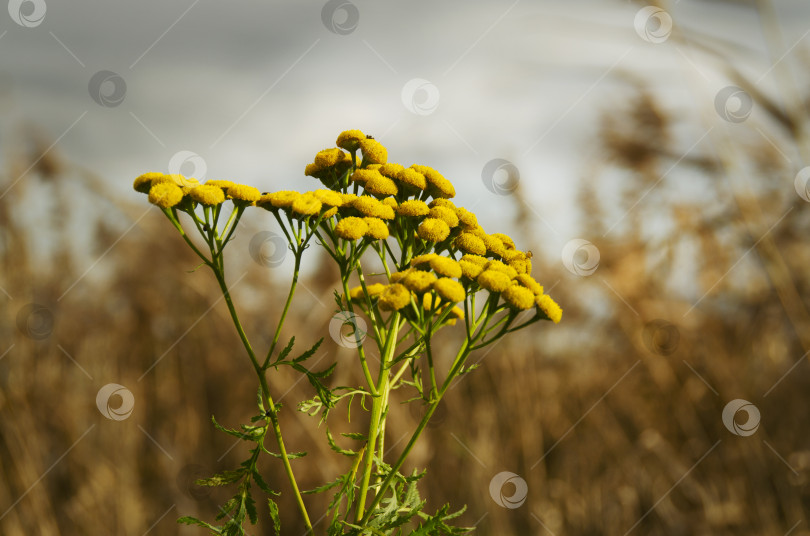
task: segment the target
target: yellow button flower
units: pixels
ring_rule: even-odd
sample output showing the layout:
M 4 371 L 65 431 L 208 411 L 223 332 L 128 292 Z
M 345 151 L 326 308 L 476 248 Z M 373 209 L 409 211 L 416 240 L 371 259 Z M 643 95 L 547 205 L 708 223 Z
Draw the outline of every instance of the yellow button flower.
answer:
M 373 171 L 373 175 L 366 180 L 364 187 L 365 192 L 381 196 L 389 196 L 396 195 L 399 191 L 394 181 L 382 175 L 377 171 Z
M 149 193 L 154 181 L 163 177 L 164 177 L 164 173 L 154 172 L 149 172 L 143 174 L 139 176 L 134 180 L 133 187 L 136 191 L 143 193 Z
M 428 193 L 435 198 L 453 198 L 456 194 L 452 183 L 445 178 L 437 171 L 431 167 L 420 165 L 413 165 L 410 167 L 422 174 L 426 178 L 428 185 Z
M 468 232 L 463 232 L 455 239 L 454 243 L 455 247 L 464 252 L 479 255 L 485 255 L 487 250 L 483 241 L 472 233 Z
M 563 312 L 561 308 L 550 296 L 545 294 L 535 297 L 535 303 L 540 310 L 552 321 L 556 324 L 560 322 Z
M 336 143 L 337 146 L 351 152 L 356 151 L 359 147 L 359 142 L 366 139 L 366 135 L 360 130 L 348 130 L 340 133 L 337 138 Z
M 261 197 L 261 193 L 257 188 L 247 185 L 230 183 L 232 184 L 226 187 L 227 196 L 231 199 L 244 202 L 251 203 L 258 201 Z M 207 181 L 206 184 L 209 184 L 213 181 Z M 228 181 L 217 181 L 220 182 L 230 182 Z
M 173 183 L 167 182 L 156 184 L 149 190 L 149 202 L 163 208 L 170 208 L 178 204 L 183 198 L 183 192 L 181 188 Z
M 492 270 L 501 272 L 506 274 L 510 279 L 514 279 L 517 275 L 517 271 L 512 267 L 507 265 L 500 261 L 496 260 L 492 260 L 487 262 L 484 266 L 484 270 Z
M 409 217 L 415 217 L 426 216 L 430 210 L 427 204 L 420 200 L 413 199 L 405 201 L 399 205 L 396 209 L 397 214 Z
M 387 161 L 387 150 L 381 143 L 374 139 L 367 138 L 359 141 L 359 146 L 362 153 L 364 165 L 373 164 L 385 164 Z
M 520 284 L 532 291 L 535 295 L 539 295 L 543 293 L 543 288 L 532 276 L 527 274 L 519 273 L 515 278 Z
M 484 242 L 484 243 L 488 253 L 490 253 L 494 255 L 501 256 L 506 252 L 506 248 L 501 240 L 491 235 L 485 233 L 478 237 Z
M 280 208 L 285 209 L 290 208 L 293 203 L 301 194 L 295 191 L 279 191 L 266 194 L 264 194 L 257 203 L 257 205 L 272 211 L 273 208 Z
M 381 200 L 381 202 L 385 205 L 390 207 L 396 211 L 398 204 L 395 198 L 393 197 L 387 197 Z
M 382 310 L 398 310 L 408 305 L 411 301 L 411 295 L 407 288 L 401 284 L 395 283 L 389 285 L 384 289 L 379 298 L 379 305 Z
M 464 261 L 472 263 L 482 267 L 490 260 L 485 257 L 481 256 L 472 254 L 466 254 L 462 256 L 461 261 Z
M 402 183 L 420 190 L 425 190 L 427 187 L 427 181 L 424 175 L 413 169 L 409 168 L 408 169 L 404 169 L 397 174 L 396 179 Z
M 378 171 L 383 175 L 391 179 L 398 179 L 398 176 L 405 168 L 401 165 L 397 163 L 387 163 L 380 166 Z
M 368 228 L 365 234 L 366 237 L 370 237 L 376 239 L 386 239 L 389 235 L 389 230 L 387 224 L 382 219 L 370 217 L 366 217 L 362 220 L 367 224 Z
M 205 185 L 216 186 L 225 189 L 229 188 L 235 185 L 233 181 L 217 179 L 213 179 L 206 181 Z
M 527 288 L 516 284 L 513 284 L 502 293 L 502 296 L 507 303 L 516 308 L 521 310 L 525 310 L 533 308 L 535 304 L 535 296 L 533 292 Z
M 382 219 L 389 220 L 394 218 L 394 210 L 372 196 L 364 195 L 363 196 L 359 196 L 352 200 L 351 205 L 354 208 L 364 216 L 370 217 L 374 217 Z
M 437 253 L 426 253 L 428 254 L 419 255 L 411 259 L 410 263 L 412 267 L 417 267 L 421 265 L 429 263 L 433 258 L 438 257 Z
M 444 221 L 434 218 L 426 218 L 419 226 L 417 232 L 421 239 L 431 242 L 439 242 L 447 238 L 450 232 L 450 228 Z
M 454 228 L 459 224 L 459 220 L 457 216 L 454 211 L 447 207 L 435 206 L 437 207 L 430 208 L 429 215 L 432 218 L 440 219 L 446 223 L 450 228 Z
M 494 233 L 492 236 L 501 240 L 501 241 L 507 249 L 515 249 L 515 244 L 511 237 L 507 235 L 500 233 Z
M 225 198 L 223 190 L 219 187 L 205 184 L 207 185 L 199 186 L 190 190 L 189 195 L 193 200 L 205 205 L 213 206 L 218 205 L 224 202 Z
M 456 213 L 459 219 L 461 225 L 468 230 L 473 229 L 479 227 L 476 216 L 471 212 L 462 207 L 456 207 Z
M 508 275 L 502 272 L 493 270 L 484 270 L 477 278 L 476 280 L 481 287 L 496 293 L 502 292 L 511 286 L 511 280 Z
M 356 217 L 346 217 L 339 221 L 335 228 L 335 233 L 340 237 L 347 240 L 356 240 L 363 237 L 368 230 L 368 226 L 363 219 Z
M 438 274 L 442 276 L 454 278 L 460 278 L 462 275 L 462 269 L 458 262 L 448 257 L 436 256 L 429 261 L 431 268 Z
M 418 270 L 415 270 L 402 279 L 402 283 L 405 287 L 414 292 L 421 293 L 428 291 L 437 279 L 435 275 L 431 272 L 427 272 Z
M 334 207 L 340 207 L 344 205 L 344 200 L 340 193 L 330 190 L 323 189 L 319 189 L 312 192 L 315 197 L 324 205 Z
M 399 272 L 392 273 L 389 279 L 391 283 L 398 283 L 402 281 L 406 276 L 414 271 L 413 267 Z
M 448 199 L 441 198 L 437 198 L 432 200 L 429 204 L 430 209 L 439 206 L 449 208 L 454 211 L 456 211 L 458 207 L 454 203 Z
M 455 303 L 463 301 L 466 296 L 466 292 L 463 286 L 458 282 L 449 278 L 440 278 L 433 283 L 432 288 L 441 298 L 449 302 Z
M 366 288 L 368 296 L 372 298 L 379 296 L 387 286 L 379 283 L 374 283 L 376 284 L 367 285 Z M 363 290 L 363 286 L 358 286 L 350 289 L 349 294 L 351 301 L 364 301 L 366 294 Z
M 463 276 L 469 279 L 474 280 L 480 275 L 483 270 L 483 266 L 461 259 L 463 260 L 458 261 L 462 271 Z
M 308 192 L 298 196 L 291 204 L 291 208 L 294 213 L 305 216 L 310 216 L 318 214 L 322 208 L 322 204 L 312 192 Z
M 316 155 L 313 163 L 321 170 L 335 165 L 339 162 L 345 159 L 344 155 L 347 154 L 338 148 L 331 148 L 320 151 Z

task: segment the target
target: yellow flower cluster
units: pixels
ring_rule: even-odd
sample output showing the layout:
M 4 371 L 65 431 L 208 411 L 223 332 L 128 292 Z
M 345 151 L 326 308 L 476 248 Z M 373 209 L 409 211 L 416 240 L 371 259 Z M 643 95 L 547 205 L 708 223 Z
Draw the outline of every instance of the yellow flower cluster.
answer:
M 165 174 L 157 172 L 149 172 L 139 176 L 134 180 L 133 187 L 136 191 L 149 194 L 149 201 L 162 208 L 169 208 L 179 205 L 187 198 L 193 203 L 211 206 L 222 204 L 226 199 L 231 200 L 238 205 L 245 206 L 255 204 L 263 197 L 256 187 L 236 183 L 226 180 L 210 180 L 201 185 L 197 179 L 185 177 L 179 174 Z
M 302 193 L 286 190 L 263 194 L 256 188 L 226 180 L 210 180 L 201 185 L 196 179 L 153 172 L 144 174 L 135 179 L 133 186 L 137 191 L 149 194 L 149 202 L 166 209 L 178 206 L 182 210 L 193 210 L 196 205 L 217 206 L 230 199 L 238 207 L 255 205 L 278 214 L 281 210 L 290 218 L 319 222 L 320 232 L 334 240 L 364 241 L 358 252 L 374 241 L 395 237 L 406 262 L 413 251 L 409 268 L 391 274 L 388 285 L 374 284 L 367 287 L 368 297 L 374 298 L 383 310 L 400 310 L 416 299 L 435 304 L 435 299 L 452 304 L 464 301 L 468 295 L 483 289 L 499 296 L 507 306 L 520 310 L 535 309 L 556 323 L 560 321 L 563 309 L 543 292 L 543 288 L 532 276 L 531 254 L 518 250 L 510 237 L 500 233 L 489 234 L 479 224 L 474 213 L 450 201 L 456 194 L 453 184 L 434 168 L 416 164 L 406 167 L 388 160 L 388 151 L 380 142 L 358 130 L 347 130 L 339 134 L 333 147 L 319 151 L 305 169 L 304 174 L 319 179 L 327 188 Z M 350 291 L 350 300 L 362 300 L 366 298 L 360 286 Z

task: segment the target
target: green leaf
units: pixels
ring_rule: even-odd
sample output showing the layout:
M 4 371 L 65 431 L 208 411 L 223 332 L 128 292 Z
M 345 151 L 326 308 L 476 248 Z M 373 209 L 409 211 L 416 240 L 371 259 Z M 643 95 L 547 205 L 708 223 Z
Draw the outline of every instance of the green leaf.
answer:
M 230 429 L 223 426 L 218 423 L 213 415 L 212 415 L 211 419 L 216 429 L 243 440 L 247 440 L 251 441 L 254 439 L 252 435 L 246 434 L 244 432 L 234 429 Z
M 361 433 L 341 433 L 342 436 L 352 439 L 364 441 L 368 441 L 367 436 Z
M 268 498 L 268 505 L 270 513 L 271 518 L 276 536 L 280 536 L 281 534 L 280 530 L 281 526 L 278 506 L 272 498 Z
M 252 524 L 255 525 L 258 521 L 258 514 L 257 514 L 255 502 L 250 493 L 249 490 L 246 490 L 246 494 L 244 499 L 244 503 L 247 514 Z
M 293 360 L 294 363 L 300 363 L 310 358 L 315 353 L 322 343 L 324 339 L 322 338 L 314 344 L 311 348 Z
M 311 490 L 305 490 L 300 493 L 304 494 L 314 494 L 321 493 L 337 486 L 343 483 L 347 475 L 341 475 L 336 479 L 322 486 L 315 488 Z
M 235 470 L 227 470 L 207 478 L 197 479 L 195 482 L 196 485 L 208 487 L 214 487 L 227 485 L 238 481 L 244 476 L 245 472 L 242 468 Z
M 333 437 L 327 425 L 326 430 L 326 434 L 329 445 L 332 450 L 341 454 L 352 457 L 358 454 L 354 451 L 340 448 L 335 442 Z
M 216 527 L 198 519 L 191 516 L 183 516 L 177 520 L 177 524 L 193 525 L 200 526 L 206 528 L 210 530 L 215 534 L 221 534 L 220 528 Z

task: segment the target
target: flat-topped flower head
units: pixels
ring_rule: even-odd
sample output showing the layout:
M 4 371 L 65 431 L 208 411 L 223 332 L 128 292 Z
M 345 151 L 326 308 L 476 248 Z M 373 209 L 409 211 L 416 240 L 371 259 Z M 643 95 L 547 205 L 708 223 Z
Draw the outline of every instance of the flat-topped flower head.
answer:
M 332 207 L 341 207 L 344 203 L 344 199 L 341 194 L 332 190 L 320 189 L 312 192 L 316 199 L 317 199 L 324 205 Z
M 149 192 L 149 202 L 163 208 L 170 208 L 176 205 L 182 201 L 184 195 L 182 189 L 172 182 L 164 182 L 153 185 Z
M 351 206 L 364 216 L 390 220 L 394 218 L 394 210 L 377 199 L 371 196 L 364 195 L 354 198 L 351 202 Z
M 462 269 L 458 262 L 448 257 L 438 256 L 438 255 L 429 260 L 430 267 L 438 274 L 445 277 L 456 278 L 462 277 Z
M 421 266 L 429 265 L 429 262 L 434 258 L 438 257 L 439 255 L 435 253 L 428 253 L 413 257 L 410 262 L 411 266 L 417 268 Z
M 501 233 L 494 233 L 492 236 L 499 239 L 504 245 L 508 249 L 515 249 L 516 247 L 514 242 L 511 237 L 505 234 Z
M 454 203 L 448 199 L 440 198 L 436 198 L 431 201 L 428 206 L 431 208 L 438 207 L 444 207 L 449 208 L 454 211 L 456 211 L 458 207 Z
M 456 207 L 456 213 L 458 217 L 461 226 L 468 230 L 480 227 L 479 226 L 475 214 L 462 207 Z
M 479 276 L 483 270 L 483 266 L 463 259 L 458 261 L 460 267 L 462 271 L 462 275 L 467 278 L 471 280 L 475 280 Z
M 257 205 L 268 210 L 279 209 L 289 209 L 293 203 L 301 194 L 295 191 L 278 191 L 262 195 Z
M 339 162 L 343 161 L 347 155 L 339 148 L 330 148 L 318 152 L 315 157 L 313 162 L 317 167 L 319 171 L 329 167 L 334 166 Z
M 341 219 L 337 224 L 335 228 L 335 234 L 341 238 L 348 240 L 356 240 L 362 238 L 368 230 L 368 224 L 361 218 L 352 216 Z
M 396 209 L 396 213 L 402 216 L 411 217 L 419 217 L 428 215 L 430 210 L 427 204 L 420 200 L 414 199 L 405 201 L 399 204 Z
M 363 165 L 366 166 L 369 164 L 383 164 L 387 163 L 387 150 L 381 143 L 374 139 L 370 138 L 363 139 L 365 140 L 360 140 L 359 145 L 363 158 Z
M 456 194 L 455 190 L 451 182 L 442 176 L 439 172 L 432 168 L 427 166 L 413 164 L 411 168 L 422 174 L 426 178 L 428 185 L 427 190 L 430 195 L 435 198 L 453 198 Z
M 429 216 L 433 218 L 439 219 L 445 222 L 451 228 L 458 226 L 459 220 L 455 212 L 447 207 L 435 206 L 437 207 L 430 208 Z
M 533 308 L 535 305 L 535 296 L 533 292 L 527 288 L 517 284 L 514 284 L 503 291 L 502 296 L 505 301 L 514 308 L 521 310 L 527 310 Z
M 483 268 L 486 270 L 491 270 L 498 271 L 504 273 L 509 276 L 510 279 L 514 279 L 517 275 L 517 271 L 513 268 L 511 266 L 507 265 L 500 261 L 496 260 L 491 260 L 486 263 Z
M 387 224 L 382 219 L 371 217 L 364 217 L 363 220 L 367 225 L 368 229 L 365 234 L 366 237 L 383 240 L 389 237 L 389 230 Z
M 317 215 L 321 210 L 322 204 L 312 192 L 308 192 L 298 196 L 291 204 L 291 208 L 293 213 L 303 216 L 308 216 Z
M 215 186 L 219 187 L 225 190 L 236 185 L 234 182 L 228 180 L 216 179 L 212 179 L 205 182 L 206 185 Z
M 414 169 L 410 168 L 406 169 L 403 169 L 397 173 L 396 180 L 405 185 L 412 187 L 414 191 L 418 190 L 419 191 L 427 189 L 427 180 L 423 175 Z
M 419 226 L 417 232 L 419 237 L 426 241 L 433 242 L 439 242 L 445 239 L 449 236 L 450 230 L 449 226 L 444 221 L 434 218 L 425 218 Z
M 215 186 L 206 184 L 193 188 L 189 192 L 189 197 L 193 200 L 203 205 L 214 206 L 221 204 L 225 201 L 225 195 L 222 188 Z
M 466 292 L 463 286 L 458 282 L 449 278 L 439 278 L 433 283 L 432 288 L 443 300 L 454 303 L 460 302 L 464 300 L 466 296 Z
M 366 285 L 366 290 L 365 292 L 362 286 L 357 286 L 349 290 L 349 296 L 352 301 L 362 301 L 365 299 L 366 295 L 372 298 L 378 297 L 387 286 L 376 282 L 375 284 Z
M 502 272 L 494 270 L 484 270 L 477 278 L 476 280 L 481 287 L 486 289 L 491 292 L 498 293 L 502 292 L 511 286 L 511 280 L 508 275 Z
M 371 170 L 365 169 L 354 173 L 366 172 L 363 185 L 365 192 L 380 196 L 393 196 L 397 194 L 398 190 L 397 186 L 393 180 L 380 174 L 378 170 Z
M 379 172 L 386 177 L 393 179 L 398 179 L 398 175 L 406 168 L 398 163 L 390 163 L 390 162 L 379 166 Z
M 478 236 L 484 243 L 488 254 L 500 257 L 507 251 L 502 241 L 495 236 L 484 233 Z
M 560 322 L 563 312 L 560 306 L 549 296 L 545 294 L 543 294 L 535 297 L 535 305 L 552 321 L 556 324 Z
M 468 232 L 462 232 L 455 239 L 454 244 L 456 248 L 463 252 L 480 256 L 486 255 L 487 250 L 484 242 L 472 233 Z
M 411 301 L 411 293 L 404 285 L 397 283 L 387 285 L 379 297 L 379 305 L 382 310 L 399 310 L 408 305 Z
M 230 183 L 232 184 L 224 189 L 228 198 L 239 202 L 248 203 L 253 203 L 262 198 L 261 192 L 257 188 L 247 185 Z M 209 181 L 205 184 L 208 184 L 212 181 Z
M 416 270 L 412 268 L 407 268 L 407 269 L 400 271 L 392 273 L 389 279 L 390 283 L 398 283 L 402 281 L 409 274 Z
M 136 191 L 143 193 L 148 194 L 153 184 L 166 176 L 162 173 L 156 172 L 148 172 L 139 176 L 134 180 L 133 187 Z
M 366 135 L 360 130 L 348 130 L 340 133 L 337 138 L 336 143 L 337 146 L 348 151 L 353 152 L 359 148 L 359 142 L 366 139 Z
M 422 293 L 430 290 L 432 285 L 438 278 L 433 273 L 419 270 L 414 270 L 402 279 L 401 283 L 410 290 L 417 293 Z
M 535 295 L 539 295 L 543 293 L 543 288 L 532 276 L 527 274 L 519 273 L 515 278 L 520 284 L 532 291 Z

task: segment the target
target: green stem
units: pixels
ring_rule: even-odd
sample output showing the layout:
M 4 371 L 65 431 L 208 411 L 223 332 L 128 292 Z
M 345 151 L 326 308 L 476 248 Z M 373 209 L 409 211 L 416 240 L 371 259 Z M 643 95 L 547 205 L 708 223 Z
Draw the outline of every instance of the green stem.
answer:
M 381 358 L 377 389 L 380 394 L 374 398 L 368 434 L 368 445 L 361 484 L 358 497 L 357 520 L 363 519 L 365 511 L 365 504 L 369 489 L 370 480 L 375 454 L 377 450 L 376 446 L 388 400 L 390 370 L 388 364 L 393 357 L 398 337 L 399 319 L 399 312 L 393 312 L 390 321 L 390 328 L 387 334 L 384 350 L 381 354 Z
M 363 526 L 368 522 L 374 510 L 382 499 L 386 490 L 390 485 L 394 477 L 398 472 L 435 411 L 453 380 L 458 374 L 458 372 L 464 364 L 470 352 L 468 349 L 472 341 L 467 338 L 459 350 L 452 367 L 446 379 L 441 388 L 438 392 L 434 401 L 429 405 L 428 409 L 414 432 L 405 448 L 376 492 L 376 496 L 369 506 L 367 511 L 363 517 L 358 523 Z
M 310 520 L 299 488 L 296 481 L 284 443 L 278 419 L 278 410 L 271 396 L 264 369 L 260 366 L 242 325 L 239 319 L 224 278 L 224 272 L 220 266 L 211 266 L 216 278 L 219 284 L 229 310 L 232 319 L 259 379 L 263 396 L 269 408 L 267 414 L 271 422 L 287 477 L 293 491 L 298 508 L 303 518 L 308 534 L 314 534 Z
M 261 367 L 262 370 L 266 370 L 278 342 L 282 327 L 285 321 L 287 315 L 296 289 L 299 276 L 300 266 L 303 250 L 298 250 L 295 255 L 295 261 L 294 272 L 292 280 L 285 305 L 275 331 L 274 337 L 265 359 Z

